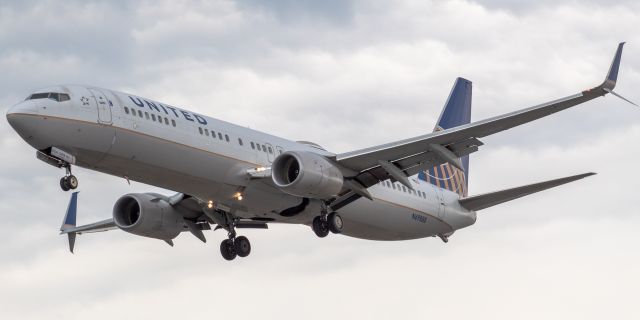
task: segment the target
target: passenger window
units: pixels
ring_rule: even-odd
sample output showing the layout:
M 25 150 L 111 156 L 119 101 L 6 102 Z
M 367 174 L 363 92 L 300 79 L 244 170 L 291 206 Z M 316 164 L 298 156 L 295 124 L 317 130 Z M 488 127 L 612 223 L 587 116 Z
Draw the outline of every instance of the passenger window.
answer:
M 147 113 L 149 112 L 145 112 L 145 116 L 148 121 L 150 118 L 149 114 Z
M 402 188 L 403 192 L 405 192 L 406 194 L 407 190 L 406 188 L 403 184 Z
M 241 138 L 238 138 L 238 142 L 240 146 L 243 146 L 243 142 Z
M 230 142 L 229 136 L 226 134 L 225 135 L 225 140 L 228 142 Z
M 151 114 L 152 120 L 153 121 L 155 122 L 156 121 L 156 117 L 155 114 Z
M 173 127 L 176 127 L 176 122 L 173 118 L 171 121 Z
M 203 132 L 203 129 L 200 127 L 198 127 L 200 135 L 201 134 L 202 136 Z
M 205 135 L 208 136 L 209 136 L 209 132 L 208 129 L 204 129 Z
M 222 134 L 219 132 L 218 133 L 218 138 L 221 140 L 223 140 Z
M 396 191 L 396 187 L 395 184 L 391 184 L 391 185 L 394 191 L 395 189 Z
M 62 102 L 70 100 L 70 96 L 68 94 L 60 93 L 59 95 L 59 99 L 58 101 Z
M 262 145 L 262 149 L 266 154 L 267 150 L 265 145 Z
M 250 142 L 251 148 L 254 149 L 255 149 L 255 145 L 254 142 Z
M 141 119 L 143 116 L 143 115 L 142 111 L 138 110 L 138 114 Z
M 164 121 L 166 125 L 169 125 L 169 119 L 168 118 L 164 118 Z
M 269 145 L 268 150 L 269 154 L 273 154 L 273 151 L 271 147 Z
M 128 107 L 125 106 L 124 109 L 125 113 L 128 114 L 129 114 L 129 110 Z

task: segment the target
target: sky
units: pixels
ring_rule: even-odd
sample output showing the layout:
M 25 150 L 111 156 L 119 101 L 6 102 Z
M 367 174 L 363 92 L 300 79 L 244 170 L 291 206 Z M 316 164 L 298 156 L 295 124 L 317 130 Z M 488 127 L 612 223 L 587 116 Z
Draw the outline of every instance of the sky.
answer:
M 640 205 L 636 200 L 639 185 L 634 168 L 640 153 L 640 109 L 609 96 L 482 140 L 486 144 L 471 156 L 470 195 L 586 172 L 598 172 L 596 176 L 480 212 L 476 225 L 456 232 L 446 244 L 435 238 L 398 242 L 367 241 L 336 235 L 319 240 L 307 226 L 275 225 L 268 230 L 242 230 L 252 240 L 252 256 L 228 262 L 220 257 L 218 246 L 225 232 L 208 232 L 206 245 L 189 234 L 179 235 L 173 248 L 160 241 L 117 231 L 79 236 L 73 256 L 58 231 L 70 195 L 58 189 L 62 171 L 42 163 L 3 119 L 0 126 L 0 319 L 177 319 L 226 318 L 324 319 L 329 318 L 565 319 L 640 318 L 636 303 L 640 281 Z M 616 91 L 633 101 L 640 102 L 640 4 L 636 1 L 516 1 L 389 1 L 287 0 L 263 1 L 80 1 L 29 0 L 0 2 L 0 108 L 2 112 L 38 88 L 61 83 L 87 84 L 128 92 L 287 138 L 313 141 L 334 152 L 345 152 L 431 132 L 456 76 L 474 81 L 472 120 L 478 120 L 570 95 L 602 82 L 618 42 L 626 40 Z M 170 195 L 174 192 L 78 168 L 73 171 L 80 181 L 79 224 L 110 218 L 112 206 L 121 195 L 132 192 L 159 192 Z

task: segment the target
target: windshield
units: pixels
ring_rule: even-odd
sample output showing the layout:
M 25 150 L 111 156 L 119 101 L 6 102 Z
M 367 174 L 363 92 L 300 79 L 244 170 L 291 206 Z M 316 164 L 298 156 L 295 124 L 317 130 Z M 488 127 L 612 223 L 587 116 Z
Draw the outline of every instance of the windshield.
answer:
M 35 93 L 31 95 L 24 100 L 43 99 L 50 99 L 54 100 L 58 102 L 61 102 L 70 100 L 70 96 L 68 94 L 64 93 L 46 92 L 48 93 Z

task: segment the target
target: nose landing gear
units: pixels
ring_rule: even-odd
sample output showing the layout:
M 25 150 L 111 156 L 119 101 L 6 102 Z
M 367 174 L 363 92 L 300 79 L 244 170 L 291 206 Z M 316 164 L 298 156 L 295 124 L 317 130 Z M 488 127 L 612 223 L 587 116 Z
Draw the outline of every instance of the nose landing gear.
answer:
M 63 191 L 67 191 L 78 188 L 78 180 L 75 176 L 71 174 L 71 165 L 66 165 L 65 167 L 66 171 L 66 175 L 60 179 L 60 186 Z

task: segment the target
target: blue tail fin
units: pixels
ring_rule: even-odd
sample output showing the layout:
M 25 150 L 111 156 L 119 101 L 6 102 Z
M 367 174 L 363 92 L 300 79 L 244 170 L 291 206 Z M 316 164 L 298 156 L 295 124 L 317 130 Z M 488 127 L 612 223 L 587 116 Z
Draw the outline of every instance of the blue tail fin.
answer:
M 437 123 L 434 129 L 434 132 L 452 128 L 470 123 L 471 115 L 472 89 L 472 85 L 471 81 L 461 78 L 457 78 Z M 438 187 L 453 191 L 464 197 L 468 195 L 469 156 L 461 157 L 464 172 L 446 163 L 420 173 L 419 179 L 435 185 Z

